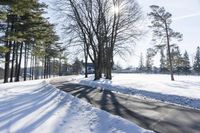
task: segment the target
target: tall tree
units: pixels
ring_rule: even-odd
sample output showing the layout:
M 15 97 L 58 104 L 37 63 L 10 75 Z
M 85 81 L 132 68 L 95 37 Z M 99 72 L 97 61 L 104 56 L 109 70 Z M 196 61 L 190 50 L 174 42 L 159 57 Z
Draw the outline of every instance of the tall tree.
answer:
M 165 60 L 165 56 L 163 48 L 161 48 L 160 53 L 160 72 L 162 73 L 167 71 L 167 68 L 165 67 L 166 65 Z
M 194 59 L 193 69 L 199 76 L 200 72 L 200 47 L 197 47 L 196 55 Z
M 42 16 L 44 14 L 44 10 L 47 6 L 43 3 L 39 3 L 38 0 L 24 0 L 16 1 L 8 0 L 4 2 L 0 2 L 0 9 L 0 30 L 4 36 L 0 38 L 4 43 L 5 51 L 5 67 L 4 82 L 8 82 L 9 74 L 10 72 L 10 79 L 11 83 L 14 75 L 15 77 L 15 81 L 19 81 L 19 77 L 20 77 L 23 58 L 24 58 L 24 80 L 26 80 L 27 66 L 30 56 L 31 60 L 31 73 L 34 74 L 34 64 L 36 57 L 43 57 L 40 55 L 50 55 L 52 58 L 52 53 L 51 49 L 57 39 L 57 37 L 54 32 L 53 25 L 50 24 L 47 19 Z M 50 48 L 51 56 L 48 52 L 47 48 Z M 11 62 L 11 67 L 9 66 Z M 48 65 L 50 64 L 48 61 Z
M 174 32 L 172 28 L 170 28 L 170 26 L 172 22 L 171 17 L 173 16 L 170 13 L 165 11 L 164 7 L 160 7 L 155 5 L 150 6 L 150 7 L 152 10 L 148 15 L 152 18 L 151 25 L 152 23 L 151 28 L 153 29 L 154 37 L 156 37 L 157 38 L 153 40 L 155 40 L 161 42 L 167 46 L 168 57 L 169 61 L 170 67 L 171 80 L 174 81 L 173 69 L 172 58 L 171 51 L 172 39 L 178 39 L 179 42 L 182 38 L 182 35 L 178 32 Z
M 142 72 L 144 71 L 144 61 L 143 54 L 141 52 L 139 63 L 139 71 Z
M 73 73 L 76 74 L 80 74 L 82 70 L 83 65 L 81 61 L 80 62 L 78 58 L 76 58 L 72 66 L 73 70 Z
M 153 51 L 150 47 L 148 50 L 147 48 L 146 59 L 146 64 L 145 69 L 146 67 L 146 72 L 150 73 L 151 72 L 152 72 L 153 65 L 153 61 L 152 58 L 154 54 L 154 49 Z
M 180 51 L 178 46 L 174 48 L 173 47 L 171 54 L 172 55 L 172 59 L 174 71 L 178 73 L 178 74 L 183 72 L 183 59 Z
M 190 63 L 189 56 L 187 52 L 186 50 L 183 56 L 183 71 L 186 75 L 187 74 L 191 73 L 190 69 L 191 69 Z

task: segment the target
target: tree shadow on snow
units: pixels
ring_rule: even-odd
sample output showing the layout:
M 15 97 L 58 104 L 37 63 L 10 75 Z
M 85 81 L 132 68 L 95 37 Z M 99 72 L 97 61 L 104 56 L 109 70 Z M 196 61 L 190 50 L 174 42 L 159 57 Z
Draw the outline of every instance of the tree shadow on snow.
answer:
M 24 124 L 21 128 L 14 132 L 17 133 L 25 133 L 31 132 L 42 124 L 52 116 L 62 104 L 63 103 L 59 103 L 55 104 L 56 101 L 60 93 L 53 88 L 48 86 L 49 85 L 46 85 L 36 90 L 31 93 L 26 93 L 19 95 L 14 95 L 6 100 L 2 101 L 0 101 L 0 123 L 4 123 L 0 125 L 0 131 L 6 130 L 11 128 L 13 125 L 17 124 L 21 125 L 22 123 Z M 30 115 L 34 115 L 29 119 L 31 120 L 25 120 L 29 122 L 25 123 L 22 121 L 27 117 L 32 116 Z M 33 114 L 36 113 L 37 111 L 37 114 Z
M 75 96 L 79 98 L 83 99 L 97 107 L 101 109 L 129 120 L 143 127 L 144 128 L 153 130 L 156 132 L 175 132 L 179 133 L 187 131 L 198 131 L 200 130 L 200 126 L 198 125 L 199 121 L 197 118 L 197 120 L 191 116 L 190 117 L 190 112 L 191 110 L 184 108 L 176 108 L 176 106 L 165 104 L 159 104 L 155 102 L 146 101 L 141 99 L 135 100 L 138 98 L 130 98 L 133 96 L 128 95 L 122 96 L 122 94 L 120 94 L 114 93 L 108 90 L 97 89 L 90 87 L 82 85 L 69 83 L 66 83 L 61 85 L 61 84 L 57 85 L 58 88 Z M 183 119 L 177 117 L 174 121 L 176 122 L 171 122 L 168 120 L 150 117 L 147 115 L 142 114 L 144 113 L 140 113 L 140 111 L 146 111 L 150 113 L 153 111 L 156 113 L 163 112 L 163 107 L 166 112 L 167 115 L 168 108 L 170 110 L 176 110 L 182 112 L 184 112 L 183 115 L 187 115 L 189 116 L 183 116 Z M 163 97 L 167 97 L 167 96 L 163 94 L 145 91 L 141 91 L 143 92 L 137 92 L 151 97 L 152 95 L 159 96 L 158 98 Z M 200 115 L 198 111 L 193 110 L 193 115 L 200 119 Z M 181 121 L 185 121 L 184 118 L 188 118 L 192 121 L 189 123 L 185 123 Z M 176 123 L 180 122 L 183 123 L 180 125 L 176 124 Z M 175 99 L 178 96 L 174 96 Z M 179 97 L 182 99 L 185 97 Z M 196 102 L 200 102 L 198 99 Z

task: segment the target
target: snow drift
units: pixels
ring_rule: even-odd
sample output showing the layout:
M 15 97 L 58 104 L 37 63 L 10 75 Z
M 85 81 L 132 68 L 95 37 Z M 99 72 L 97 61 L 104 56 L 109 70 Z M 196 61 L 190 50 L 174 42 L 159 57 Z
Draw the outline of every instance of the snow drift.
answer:
M 112 115 L 106 112 L 99 109 L 93 107 L 89 104 L 55 88 L 49 84 L 41 80 L 36 81 L 32 81 L 17 83 L 9 84 L 5 84 L 1 85 L 0 90 L 0 132 L 3 133 L 30 133 L 32 132 L 37 133 L 41 132 L 50 133 L 107 133 L 144 133 L 151 132 L 144 129 L 120 117 Z

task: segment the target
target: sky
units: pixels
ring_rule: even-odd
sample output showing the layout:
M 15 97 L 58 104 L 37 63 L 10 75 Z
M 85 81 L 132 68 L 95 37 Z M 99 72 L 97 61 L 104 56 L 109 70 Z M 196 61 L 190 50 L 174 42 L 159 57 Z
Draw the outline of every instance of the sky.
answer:
M 182 54 L 186 49 L 188 52 L 192 63 L 196 50 L 197 46 L 200 46 L 200 0 L 138 0 L 138 2 L 142 9 L 144 17 L 148 23 L 151 20 L 147 19 L 147 18 L 146 14 L 151 11 L 149 7 L 151 5 L 157 5 L 165 7 L 166 11 L 170 12 L 172 15 L 172 27 L 174 30 L 183 34 L 183 41 L 178 43 Z M 118 58 L 120 57 L 115 57 L 115 63 L 120 64 L 123 68 L 130 66 L 137 67 L 139 63 L 139 58 L 142 52 L 144 57 L 145 57 L 147 47 L 152 49 L 153 45 L 151 41 L 151 33 L 149 32 L 139 41 L 137 41 L 135 47 L 134 45 L 134 49 L 133 54 L 128 56 L 124 59 Z M 154 57 L 154 64 L 155 66 L 159 66 L 159 56 Z M 51 15 L 50 14 L 50 19 L 52 22 L 56 20 L 55 15 Z M 55 0 L 40 0 L 44 2 L 50 1 L 52 2 Z M 144 26 L 148 27 L 148 24 L 144 22 Z M 50 13 L 51 14 L 51 10 Z
M 200 0 L 137 0 L 140 5 L 142 9 L 144 15 L 146 18 L 146 14 L 151 11 L 149 7 L 151 5 L 157 5 L 165 7 L 166 11 L 170 12 L 172 15 L 172 27 L 174 30 L 183 34 L 183 41 L 178 44 L 182 53 L 186 50 L 188 51 L 191 61 L 192 62 L 195 55 L 196 50 L 197 46 L 200 46 Z M 134 66 L 137 67 L 139 63 L 139 58 L 142 52 L 143 56 L 145 57 L 147 47 L 148 48 L 152 48 L 153 46 L 152 42 L 151 41 L 151 33 L 147 33 L 149 34 L 147 35 L 141 39 L 143 41 L 138 41 L 135 47 L 134 51 L 134 55 L 132 55 L 126 58 L 128 60 L 124 61 L 119 58 L 115 60 L 124 67 L 130 66 Z M 159 58 L 158 56 L 154 58 L 154 64 L 155 66 L 159 66 Z M 147 21 L 149 21 L 148 18 Z

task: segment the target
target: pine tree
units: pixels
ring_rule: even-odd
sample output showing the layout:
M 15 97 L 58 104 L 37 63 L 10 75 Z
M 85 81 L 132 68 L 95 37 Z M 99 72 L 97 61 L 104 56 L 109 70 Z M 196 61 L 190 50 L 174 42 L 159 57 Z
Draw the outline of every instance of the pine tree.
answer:
M 144 71 L 144 61 L 143 54 L 141 52 L 139 63 L 139 71 L 142 72 Z
M 78 60 L 80 59 L 76 58 L 75 61 L 72 66 L 73 68 L 73 73 L 76 74 L 80 74 L 83 66 L 82 62 Z
M 179 32 L 175 32 L 171 27 L 172 19 L 171 21 L 172 14 L 171 14 L 164 9 L 164 7 L 160 7 L 155 5 L 153 5 L 149 7 L 153 10 L 148 14 L 151 18 L 153 18 L 151 22 L 151 28 L 153 28 L 153 36 L 157 38 L 153 39 L 154 41 L 158 41 L 166 45 L 169 64 L 171 79 L 173 82 L 174 80 L 173 69 L 173 65 L 171 52 L 171 48 L 172 44 L 171 43 L 172 39 L 177 39 L 178 41 L 181 40 L 182 36 Z
M 165 73 L 169 70 L 166 68 L 166 61 L 163 47 L 160 51 L 160 73 Z
M 191 69 L 189 57 L 187 52 L 186 50 L 183 56 L 183 71 L 186 75 L 187 74 L 191 73 L 190 69 Z
M 150 47 L 148 50 L 147 48 L 146 61 L 146 65 L 145 69 L 146 67 L 146 72 L 150 73 L 151 72 L 152 72 L 153 65 L 153 61 L 152 58 L 154 54 L 154 52 Z
M 2 3 L 0 3 L 1 4 L 0 7 L 1 7 L 0 10 L 0 21 L 1 19 L 0 23 L 1 29 L 0 28 L 1 32 L 3 32 L 4 33 L 2 37 L 1 38 L 1 42 L 5 43 L 4 44 L 5 49 L 7 49 L 7 51 L 3 51 L 2 47 L 1 50 L 1 51 L 5 52 L 4 55 L 5 59 L 5 63 L 4 68 L 5 68 L 4 73 L 4 83 L 8 82 L 9 70 L 10 57 L 11 43 L 8 42 L 10 41 L 8 41 L 10 29 L 11 29 L 9 16 L 8 11 L 9 8 L 7 6 L 9 3 L 6 1 Z
M 200 72 L 200 47 L 197 47 L 196 55 L 194 59 L 193 69 L 199 76 Z
M 4 2 L 0 2 L 0 6 L 5 8 L 0 8 L 0 30 L 4 32 L 4 35 L 0 39 L 1 42 L 4 42 L 4 47 L 0 50 L 6 53 L 2 55 L 5 56 L 5 65 L 4 82 L 8 82 L 9 74 L 11 83 L 14 75 L 15 77 L 15 81 L 19 81 L 20 73 L 21 75 L 22 58 L 24 58 L 24 80 L 26 80 L 27 66 L 30 57 L 31 59 L 31 69 L 30 73 L 33 75 L 35 73 L 35 69 L 36 59 L 38 63 L 38 58 L 42 59 L 45 58 L 46 64 L 45 69 L 49 70 L 48 71 L 47 75 L 51 75 L 51 59 L 56 57 L 59 53 L 57 50 L 53 50 L 57 40 L 60 39 L 56 35 L 54 29 L 54 25 L 50 24 L 47 19 L 42 16 L 44 14 L 44 10 L 47 6 L 43 3 L 39 3 L 38 0 L 28 0 L 12 1 L 12 2 L 8 0 Z M 11 68 L 10 66 L 11 63 Z
M 178 73 L 178 74 L 182 73 L 183 69 L 183 59 L 178 46 L 174 48 L 173 48 L 171 53 L 172 55 L 172 59 L 174 71 Z

